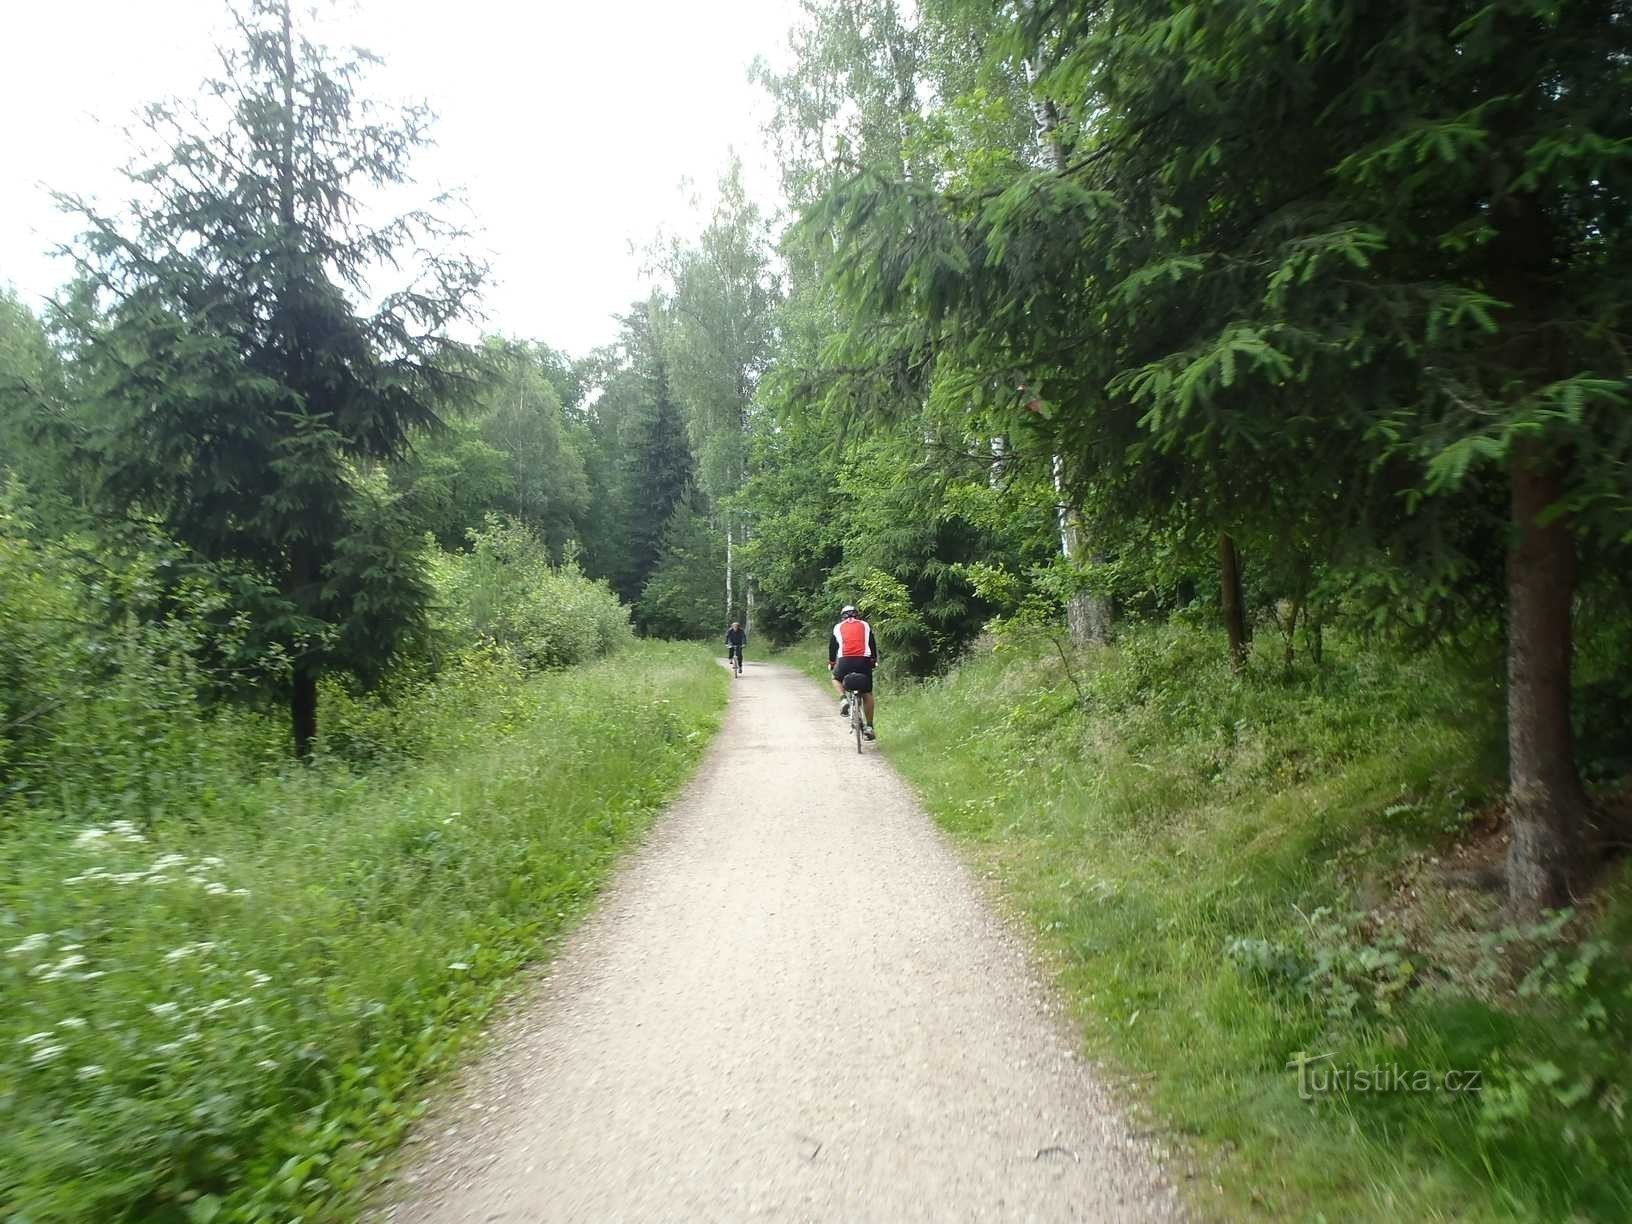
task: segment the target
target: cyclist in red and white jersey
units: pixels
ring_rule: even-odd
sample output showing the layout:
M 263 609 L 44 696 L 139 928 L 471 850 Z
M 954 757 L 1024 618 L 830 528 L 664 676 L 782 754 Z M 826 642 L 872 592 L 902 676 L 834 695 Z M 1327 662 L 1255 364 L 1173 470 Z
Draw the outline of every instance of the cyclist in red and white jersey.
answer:
M 841 611 L 841 619 L 834 627 L 829 644 L 830 668 L 836 688 L 841 697 L 839 710 L 841 717 L 849 717 L 849 701 L 858 693 L 863 701 L 865 720 L 863 734 L 870 740 L 875 738 L 874 726 L 875 698 L 873 691 L 873 673 L 879 658 L 878 647 L 870 625 L 860 618 L 855 605 L 846 605 Z M 853 692 L 846 689 L 845 677 L 853 673 L 863 675 L 865 679 Z

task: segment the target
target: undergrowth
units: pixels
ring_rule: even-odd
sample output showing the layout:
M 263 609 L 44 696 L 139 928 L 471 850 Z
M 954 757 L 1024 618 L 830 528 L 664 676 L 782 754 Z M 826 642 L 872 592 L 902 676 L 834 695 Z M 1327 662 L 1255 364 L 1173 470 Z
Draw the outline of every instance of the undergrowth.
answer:
M 1180 1144 L 1179 1170 L 1202 1211 L 1280 1219 L 1632 1219 L 1632 1154 L 1625 1117 L 1632 1076 L 1625 1053 L 1632 1014 L 1632 883 L 1613 870 L 1589 911 L 1518 929 L 1501 922 L 1499 896 L 1446 874 L 1438 864 L 1486 825 L 1503 789 L 1501 704 L 1491 660 L 1445 653 L 1407 657 L 1355 642 L 1331 642 L 1323 668 L 1284 675 L 1279 664 L 1232 678 L 1215 636 L 1183 627 L 1130 627 L 1113 647 L 1075 659 L 1079 692 L 1043 645 L 981 652 L 941 679 L 910 687 L 881 683 L 879 741 L 942 824 L 994 870 L 1053 958 L 1091 1048 L 1132 1075 Z M 823 670 L 807 647 L 806 670 Z
M 0 840 L 0 1218 L 16 1221 L 278 1222 L 345 1218 L 419 1109 L 427 1080 L 449 1063 L 524 964 L 541 956 L 592 894 L 613 861 L 697 761 L 724 701 L 725 674 L 701 648 L 646 643 L 574 671 L 529 675 L 500 652 L 477 653 L 385 707 L 329 694 L 331 754 L 314 766 L 246 776 L 231 753 L 217 766 L 195 753 L 185 762 L 186 788 L 158 786 L 140 804 L 77 793 L 13 800 Z

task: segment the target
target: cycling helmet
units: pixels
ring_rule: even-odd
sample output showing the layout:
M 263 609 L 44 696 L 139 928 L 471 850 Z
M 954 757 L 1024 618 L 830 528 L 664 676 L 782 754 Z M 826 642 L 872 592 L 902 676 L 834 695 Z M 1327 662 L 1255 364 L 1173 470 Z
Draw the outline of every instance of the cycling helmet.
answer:
M 851 604 L 846 604 L 841 610 L 841 617 L 858 615 L 858 611 L 855 605 Z

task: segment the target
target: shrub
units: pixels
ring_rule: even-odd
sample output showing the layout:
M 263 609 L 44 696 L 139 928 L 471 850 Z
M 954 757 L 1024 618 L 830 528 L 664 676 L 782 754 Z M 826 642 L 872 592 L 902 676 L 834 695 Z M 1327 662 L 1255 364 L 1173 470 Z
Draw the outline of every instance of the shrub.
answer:
M 567 666 L 612 654 L 633 640 L 628 612 L 604 582 L 587 578 L 570 555 L 561 566 L 552 566 L 546 544 L 524 523 L 489 515 L 483 528 L 470 532 L 470 552 L 435 556 L 432 566 L 442 632 L 458 651 L 490 642 L 529 670 Z

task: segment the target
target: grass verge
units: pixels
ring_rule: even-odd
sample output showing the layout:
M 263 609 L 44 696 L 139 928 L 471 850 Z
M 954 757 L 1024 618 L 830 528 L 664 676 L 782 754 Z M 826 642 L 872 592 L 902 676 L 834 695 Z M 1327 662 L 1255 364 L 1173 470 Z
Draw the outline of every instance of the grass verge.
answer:
M 382 716 L 337 709 L 334 723 L 390 741 L 412 738 L 417 759 L 360 773 L 336 763 L 245 782 L 197 812 L 167 811 L 142 822 L 33 809 L 0 832 L 0 1174 L 0 1218 L 16 1221 L 286 1222 L 347 1218 L 420 1107 L 426 1082 L 451 1062 L 524 964 L 538 959 L 591 898 L 618 856 L 694 767 L 722 711 L 728 677 L 702 647 L 641 643 L 600 664 L 532 678 L 489 657 L 440 680 L 391 716 L 419 729 L 383 727 Z
M 1632 1078 L 1625 1052 L 1632 1019 L 1632 884 L 1624 869 L 1606 883 L 1590 911 L 1522 930 L 1503 926 L 1488 876 L 1466 866 L 1464 849 L 1492 841 L 1504 767 L 1496 663 L 1441 654 L 1408 659 L 1339 642 L 1322 669 L 1285 678 L 1278 668 L 1232 678 L 1214 636 L 1167 625 L 1129 628 L 1116 646 L 1077 659 L 1081 698 L 1046 650 L 978 654 L 944 678 L 914 686 L 880 686 L 879 741 L 939 822 L 996 875 L 1053 960 L 1091 1050 L 1138 1079 L 1138 1091 L 1189 1149 L 1178 1170 L 1203 1214 L 1280 1219 L 1624 1220 L 1632 1217 L 1632 1154 L 1624 1122 Z M 793 655 L 816 678 L 826 671 L 813 646 Z

